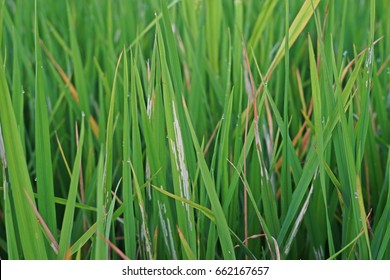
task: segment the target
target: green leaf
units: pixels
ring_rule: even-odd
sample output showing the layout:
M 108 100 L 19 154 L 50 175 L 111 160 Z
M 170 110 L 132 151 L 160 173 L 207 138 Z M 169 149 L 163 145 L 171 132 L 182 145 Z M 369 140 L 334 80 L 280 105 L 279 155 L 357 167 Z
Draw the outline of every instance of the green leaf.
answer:
M 229 234 L 229 228 L 225 217 L 223 211 L 222 207 L 219 201 L 218 196 L 215 190 L 215 184 L 208 168 L 201 149 L 196 135 L 194 129 L 192 125 L 188 111 L 183 103 L 185 113 L 187 120 L 188 125 L 192 136 L 193 143 L 195 148 L 199 166 L 202 176 L 210 201 L 214 215 L 216 219 L 217 230 L 223 253 L 224 259 L 235 259 L 235 254 L 233 244 Z
M 34 213 L 30 208 L 25 192 L 33 199 L 33 193 L 28 171 L 24 152 L 20 137 L 18 128 L 12 104 L 8 87 L 5 76 L 4 68 L 0 66 L 0 100 L 3 100 L 0 104 L 0 118 L 3 136 L 5 151 L 9 173 L 14 209 L 11 209 L 15 214 L 19 232 L 19 239 L 21 243 L 23 255 L 25 259 L 47 259 L 47 255 L 40 227 Z M 0 65 L 3 65 L 3 59 L 1 55 L 0 60 Z
M 84 127 L 84 114 L 83 116 L 81 127 L 80 137 L 78 141 L 78 144 L 76 156 L 73 167 L 68 196 L 64 216 L 62 223 L 61 232 L 59 243 L 58 256 L 57 256 L 59 260 L 64 259 L 67 255 L 71 247 L 71 237 L 74 221 L 74 216 L 77 192 L 81 166 L 81 160 L 84 141 L 85 128 Z
M 44 90 L 44 81 L 43 64 L 41 54 L 41 49 L 39 43 L 38 13 L 37 0 L 36 0 L 35 21 L 35 57 L 36 61 L 35 70 L 35 131 L 36 165 L 36 178 L 38 193 L 38 209 L 55 239 L 57 234 L 57 228 L 56 213 L 54 197 L 53 172 L 52 163 L 48 113 L 46 101 L 46 96 Z

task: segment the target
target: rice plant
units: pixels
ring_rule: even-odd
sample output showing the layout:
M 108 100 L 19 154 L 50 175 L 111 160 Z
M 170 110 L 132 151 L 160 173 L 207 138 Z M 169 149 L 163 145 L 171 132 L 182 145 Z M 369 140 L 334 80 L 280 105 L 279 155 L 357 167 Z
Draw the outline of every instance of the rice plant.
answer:
M 0 154 L 1 159 L 0 242 L 0 259 L 327 259 L 390 259 L 390 6 L 387 0 L 284 0 L 129 0 L 95 1 L 2 0 L 0 16 Z

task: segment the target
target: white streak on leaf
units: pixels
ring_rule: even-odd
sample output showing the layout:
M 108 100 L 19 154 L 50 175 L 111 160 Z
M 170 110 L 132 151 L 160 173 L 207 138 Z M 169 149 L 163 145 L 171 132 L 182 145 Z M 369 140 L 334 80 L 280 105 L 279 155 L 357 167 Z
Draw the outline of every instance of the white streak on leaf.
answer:
M 150 166 L 149 160 L 147 157 L 146 160 L 145 173 L 147 184 L 147 191 L 149 202 L 152 199 L 151 194 L 151 190 L 150 181 L 151 177 Z
M 149 232 L 147 226 L 145 222 L 146 220 L 146 214 L 142 204 L 140 203 L 139 202 L 139 207 L 141 212 L 142 220 L 142 227 L 141 232 L 142 234 L 145 238 L 145 244 L 147 253 L 149 258 L 152 259 L 152 254 L 150 238 Z
M 181 131 L 176 111 L 174 102 L 172 102 L 172 106 L 174 122 L 175 142 L 171 141 L 171 145 L 175 160 L 177 170 L 179 171 L 181 176 L 180 187 L 180 196 L 186 198 L 184 199 L 190 200 L 190 192 L 189 177 L 187 168 L 185 162 L 184 146 L 183 143 Z M 190 210 L 188 204 L 183 205 L 185 206 L 187 214 L 189 227 L 192 231 L 192 224 L 190 216 Z
M 170 250 L 170 248 L 168 238 L 168 232 L 166 223 L 163 216 L 165 205 L 163 204 L 158 200 L 159 215 L 161 226 L 162 228 L 165 245 L 166 245 L 168 250 Z
M 177 255 L 175 250 L 174 245 L 172 234 L 170 221 L 171 220 L 167 219 L 168 227 L 170 242 L 172 253 L 172 257 L 175 261 L 177 259 Z
M 297 233 L 299 227 L 307 210 L 309 203 L 314 187 L 314 183 L 312 183 L 309 193 L 299 214 L 295 223 L 291 234 L 286 246 L 285 251 L 286 256 L 289 252 L 291 244 Z M 316 171 L 313 181 L 316 179 L 316 175 L 317 173 Z
M 149 119 L 151 119 L 152 111 L 152 100 L 150 96 L 149 95 L 147 102 L 147 114 Z
M 0 155 L 4 169 L 5 168 L 7 167 L 7 162 L 5 152 L 4 143 L 2 134 L 1 125 L 0 128 Z

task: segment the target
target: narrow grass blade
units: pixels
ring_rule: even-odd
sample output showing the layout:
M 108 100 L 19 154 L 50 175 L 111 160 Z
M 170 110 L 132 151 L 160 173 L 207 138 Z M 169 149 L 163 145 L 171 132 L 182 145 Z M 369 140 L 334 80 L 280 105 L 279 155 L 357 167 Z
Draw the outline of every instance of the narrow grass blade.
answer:
M 3 35 L 3 22 L 5 10 L 5 7 L 6 1 L 4 0 L 1 2 L 0 15 L 0 46 L 2 45 Z
M 84 141 L 85 128 L 84 127 L 84 114 L 83 116 L 80 135 L 75 161 L 72 170 L 72 174 L 69 191 L 65 212 L 62 224 L 59 245 L 58 258 L 59 260 L 63 259 L 67 256 L 71 246 L 71 237 L 73 226 L 76 198 L 77 194 L 81 163 L 82 153 Z
M 2 138 L 1 127 L 0 128 L 0 154 L 2 161 L 3 166 L 2 167 L 3 184 L 4 198 L 4 209 L 5 231 L 6 231 L 5 235 L 7 239 L 7 252 L 9 260 L 19 260 L 19 252 L 17 244 L 17 237 L 15 229 L 14 224 L 12 213 L 10 192 L 8 183 L 6 179 L 6 165 L 3 142 Z
M 190 200 L 189 200 L 168 192 L 163 189 L 157 187 L 153 185 L 151 185 L 155 190 L 178 201 L 182 202 L 187 204 L 193 208 L 198 210 L 202 212 L 202 214 L 203 214 L 213 222 L 215 222 L 215 218 L 213 212 L 209 209 L 205 207 Z
M 333 238 L 329 220 L 328 208 L 327 193 L 325 179 L 325 161 L 324 157 L 325 151 L 323 138 L 323 122 L 324 116 L 322 112 L 322 103 L 324 103 L 321 98 L 320 86 L 319 81 L 313 47 L 312 42 L 310 36 L 308 38 L 309 44 L 309 48 L 310 70 L 312 85 L 312 94 L 314 117 L 315 132 L 316 142 L 316 149 L 319 163 L 320 181 L 325 210 L 326 221 L 327 225 L 327 230 L 329 249 L 330 254 L 333 255 L 335 252 Z
M 288 41 L 288 49 L 294 44 L 298 37 L 303 31 L 309 21 L 313 15 L 314 12 L 321 0 L 305 0 L 290 27 L 288 32 L 289 36 Z M 279 48 L 265 76 L 266 82 L 270 77 L 274 71 L 276 67 L 280 62 L 285 54 L 286 37 L 284 38 L 281 43 Z
M 372 238 L 371 246 L 373 254 L 374 259 L 380 260 L 384 258 L 386 251 L 389 251 L 390 235 L 390 223 L 388 222 L 390 219 L 390 206 L 389 208 L 390 202 L 390 150 L 388 153 L 386 168 L 386 174 L 384 182 L 383 194 L 387 194 L 385 202 L 387 206 L 385 207 L 379 220 L 375 228 L 374 236 Z
M 5 75 L 4 68 L 0 66 L 0 98 L 2 101 L 0 104 L 0 118 L 3 136 L 5 152 L 10 179 L 15 215 L 18 226 L 20 240 L 22 247 L 23 257 L 27 259 L 47 259 L 47 255 L 41 231 L 37 220 L 33 212 L 27 207 L 28 201 L 24 191 L 28 192 L 29 197 L 33 197 L 33 193 L 28 171 L 25 157 L 13 108 Z M 0 65 L 3 65 L 3 60 L 1 56 L 0 61 Z
M 217 229 L 223 253 L 224 259 L 235 259 L 235 254 L 233 245 L 232 240 L 229 234 L 228 235 L 229 229 L 221 205 L 219 201 L 218 196 L 215 190 L 215 185 L 205 160 L 196 135 L 191 123 L 188 111 L 184 103 L 184 108 L 187 120 L 187 122 L 191 132 L 193 142 L 197 155 L 198 162 L 204 183 L 212 206 L 212 210 L 215 216 L 216 220 Z
M 103 176 L 103 172 L 104 156 L 101 150 L 99 157 L 97 168 L 97 176 L 98 176 L 97 180 L 96 201 L 97 214 L 96 221 L 96 233 L 94 251 L 95 255 L 95 259 L 102 260 L 107 259 L 107 254 L 108 248 L 106 243 L 98 236 L 104 234 L 105 223 L 106 219 L 106 215 L 105 202 L 106 194 L 104 190 Z
M 255 48 L 259 41 L 265 29 L 265 28 L 272 18 L 273 13 L 275 8 L 279 1 L 277 0 L 266 0 L 268 1 L 264 1 L 261 11 L 258 15 L 255 23 L 254 24 L 253 30 L 254 30 L 249 40 L 249 46 L 252 46 L 252 48 Z
M 77 252 L 79 252 L 84 245 L 89 241 L 96 232 L 97 226 L 97 224 L 95 223 L 72 245 L 70 249 L 71 255 L 73 255 Z
M 291 203 L 292 189 L 291 175 L 290 168 L 290 161 L 293 166 L 297 164 L 290 157 L 289 147 L 291 141 L 289 134 L 289 125 L 287 121 L 288 117 L 289 75 L 290 63 L 289 40 L 290 42 L 289 34 L 290 30 L 289 29 L 289 7 L 290 5 L 288 0 L 285 0 L 285 35 L 284 40 L 285 40 L 284 44 L 285 51 L 284 49 L 285 71 L 286 73 L 284 81 L 283 108 L 283 112 L 284 126 L 278 128 L 283 131 L 282 133 L 283 137 L 282 148 L 283 160 L 282 164 L 281 177 L 281 214 L 282 220 L 287 212 L 289 204 Z
M 52 164 L 50 139 L 49 124 L 45 93 L 44 90 L 44 81 L 43 64 L 41 55 L 41 51 L 39 43 L 38 12 L 37 0 L 35 2 L 35 57 L 36 61 L 35 70 L 36 74 L 35 85 L 35 129 L 36 161 L 36 178 L 38 193 L 38 207 L 41 215 L 50 230 L 54 234 L 54 238 L 56 238 L 57 232 L 56 212 L 54 198 L 53 171 Z
M 361 231 L 354 239 L 340 250 L 334 254 L 329 257 L 328 260 L 332 260 L 336 258 L 339 255 L 345 251 L 350 247 L 353 245 L 355 245 L 359 239 L 364 233 L 364 231 Z
M 116 91 L 117 75 L 119 67 L 123 53 L 121 53 L 117 61 L 113 84 L 111 93 L 109 110 L 107 122 L 106 136 L 105 151 L 105 157 L 103 175 L 103 181 L 105 197 L 104 205 L 107 210 L 107 204 L 111 203 L 109 198 L 111 194 L 112 184 L 113 149 L 114 125 L 115 101 Z
M 142 229 L 145 240 L 145 244 L 147 256 L 146 257 L 151 260 L 153 256 L 152 251 L 152 245 L 150 236 L 148 226 L 147 216 L 145 210 L 145 206 L 144 202 L 138 181 L 137 176 L 136 178 L 135 172 L 133 166 L 130 161 L 130 165 L 133 175 L 134 186 L 137 199 L 138 199 L 138 205 L 140 209 L 142 222 Z
M 71 8 L 69 2 L 71 1 L 66 1 L 66 6 L 68 21 L 69 34 L 71 46 L 71 57 L 74 68 L 75 84 L 77 89 L 80 107 L 81 111 L 85 113 L 89 120 L 90 115 L 90 111 L 88 99 L 88 90 L 86 80 L 87 82 L 82 64 L 80 49 L 79 45 L 77 41 L 74 17 L 72 14 Z
M 130 157 L 130 149 L 131 145 L 130 138 L 130 123 L 129 100 L 129 85 L 128 64 L 126 51 L 124 49 L 124 67 L 123 78 L 124 82 L 123 95 L 123 110 L 124 114 L 123 119 L 123 161 L 122 165 L 123 171 L 123 178 L 122 182 L 123 186 L 123 204 L 125 209 L 124 212 L 124 231 L 125 249 L 125 253 L 132 259 L 136 259 L 136 236 L 134 207 L 133 205 L 134 201 L 132 187 L 131 174 L 130 163 L 129 165 Z
M 190 246 L 186 240 L 185 237 L 181 231 L 179 227 L 177 227 L 177 229 L 182 246 L 183 247 L 187 257 L 185 258 L 191 260 L 196 260 L 196 256 L 193 251 L 192 251 Z
M 31 198 L 29 197 L 28 196 L 27 192 L 25 192 L 29 202 L 29 204 L 34 212 L 42 227 L 42 228 L 46 235 L 48 240 L 50 241 L 50 246 L 53 250 L 53 251 L 56 255 L 58 252 L 58 244 L 55 238 L 42 217 L 39 212 Z

